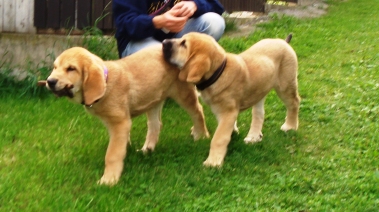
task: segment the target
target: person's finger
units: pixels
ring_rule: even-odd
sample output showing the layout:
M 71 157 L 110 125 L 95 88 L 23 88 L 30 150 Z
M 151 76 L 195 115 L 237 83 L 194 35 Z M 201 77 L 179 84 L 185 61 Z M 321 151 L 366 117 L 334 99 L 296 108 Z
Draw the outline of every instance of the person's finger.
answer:
M 170 30 L 172 32 L 180 32 L 184 27 L 186 23 L 187 19 L 185 17 L 178 20 L 177 18 L 175 21 L 168 22 L 166 26 L 166 28 Z
M 184 16 L 189 17 L 193 15 L 193 12 L 189 10 L 185 10 L 181 12 L 181 16 Z
M 177 9 L 181 9 L 184 5 L 183 2 L 180 2 L 176 4 L 171 8 L 175 10 Z

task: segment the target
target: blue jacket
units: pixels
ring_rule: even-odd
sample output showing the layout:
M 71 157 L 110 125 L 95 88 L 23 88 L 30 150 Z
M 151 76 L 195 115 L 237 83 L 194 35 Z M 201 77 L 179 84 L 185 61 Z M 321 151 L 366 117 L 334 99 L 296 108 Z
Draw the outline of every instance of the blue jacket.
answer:
M 116 37 L 119 54 L 120 57 L 127 45 L 132 40 L 144 39 L 149 37 L 153 37 L 161 41 L 166 38 L 170 38 L 173 34 L 171 33 L 165 34 L 160 30 L 155 28 L 152 21 L 153 17 L 151 14 L 157 11 L 160 6 L 164 4 L 164 0 L 113 0 L 113 5 L 112 7 L 114 19 L 116 27 L 116 32 L 115 37 Z M 198 17 L 203 14 L 209 12 L 214 12 L 221 15 L 224 11 L 223 6 L 216 0 L 193 0 L 197 6 L 197 10 L 193 16 L 194 17 Z M 182 0 L 173 0 L 174 4 Z

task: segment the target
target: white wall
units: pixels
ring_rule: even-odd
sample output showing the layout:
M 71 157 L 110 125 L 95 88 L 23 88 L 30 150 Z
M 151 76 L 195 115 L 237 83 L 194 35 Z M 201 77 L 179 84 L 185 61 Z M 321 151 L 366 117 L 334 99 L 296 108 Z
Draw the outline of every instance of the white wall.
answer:
M 34 26 L 33 27 L 34 21 L 34 0 L 0 0 L 0 32 L 19 33 L 31 33 L 33 34 L 37 32 Z

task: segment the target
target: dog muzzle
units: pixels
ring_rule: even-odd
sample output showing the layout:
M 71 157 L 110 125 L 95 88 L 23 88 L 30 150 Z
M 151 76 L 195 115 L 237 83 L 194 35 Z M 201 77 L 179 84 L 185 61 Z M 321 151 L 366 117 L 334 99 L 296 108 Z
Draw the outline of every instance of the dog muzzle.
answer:
M 74 97 L 72 90 L 73 87 L 75 87 L 71 84 L 69 84 L 65 85 L 65 87 L 61 89 L 56 89 L 56 88 L 58 81 L 59 80 L 52 78 L 54 79 L 48 79 L 46 82 L 48 83 L 46 84 L 48 88 L 49 89 L 58 97 L 66 96 L 72 98 Z

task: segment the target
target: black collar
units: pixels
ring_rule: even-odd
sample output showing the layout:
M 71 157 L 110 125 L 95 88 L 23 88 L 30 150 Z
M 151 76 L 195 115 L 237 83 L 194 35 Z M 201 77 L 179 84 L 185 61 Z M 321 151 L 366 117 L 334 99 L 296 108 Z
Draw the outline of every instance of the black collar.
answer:
M 200 83 L 196 84 L 197 89 L 199 90 L 203 90 L 207 88 L 217 81 L 219 77 L 220 77 L 224 70 L 226 66 L 227 61 L 226 57 L 221 65 L 210 78 Z

